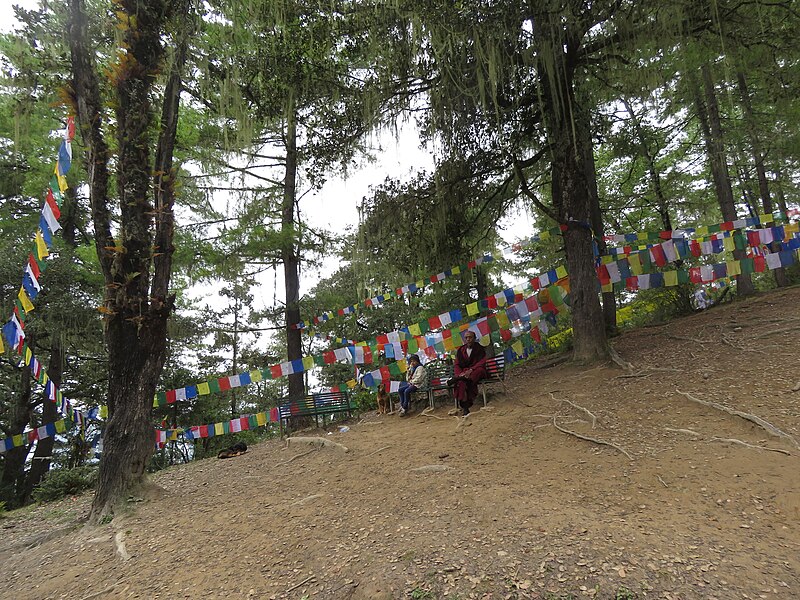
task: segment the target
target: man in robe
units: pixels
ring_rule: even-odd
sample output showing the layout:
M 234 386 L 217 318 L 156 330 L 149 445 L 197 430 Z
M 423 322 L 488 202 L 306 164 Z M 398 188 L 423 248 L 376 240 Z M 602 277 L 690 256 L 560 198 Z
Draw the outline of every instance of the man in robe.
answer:
M 463 412 L 464 416 L 468 415 L 478 393 L 478 382 L 488 376 L 485 366 L 486 356 L 484 348 L 476 342 L 476 333 L 467 330 L 464 337 L 465 343 L 457 350 L 454 369 L 455 376 L 451 381 L 454 387 L 453 392 Z

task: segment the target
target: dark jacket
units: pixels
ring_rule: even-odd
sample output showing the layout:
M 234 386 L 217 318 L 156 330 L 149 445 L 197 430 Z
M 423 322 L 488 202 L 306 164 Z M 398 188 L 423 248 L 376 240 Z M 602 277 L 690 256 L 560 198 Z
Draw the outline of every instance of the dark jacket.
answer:
M 467 356 L 466 349 L 466 344 L 459 347 L 456 354 L 455 367 L 454 369 L 455 375 L 458 375 L 463 371 L 469 368 L 474 369 L 480 367 L 484 367 L 486 362 L 486 355 L 485 350 L 477 341 L 472 348 L 471 356 Z

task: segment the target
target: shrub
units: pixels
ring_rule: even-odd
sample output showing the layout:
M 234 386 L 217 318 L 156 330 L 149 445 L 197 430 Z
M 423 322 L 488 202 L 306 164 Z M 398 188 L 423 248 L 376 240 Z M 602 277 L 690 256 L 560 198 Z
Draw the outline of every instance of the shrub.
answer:
M 97 468 L 89 466 L 84 466 L 71 469 L 59 469 L 51 470 L 42 481 L 34 490 L 32 494 L 34 500 L 38 502 L 50 502 L 68 496 L 77 494 L 87 489 L 93 488 L 96 482 L 97 474 Z

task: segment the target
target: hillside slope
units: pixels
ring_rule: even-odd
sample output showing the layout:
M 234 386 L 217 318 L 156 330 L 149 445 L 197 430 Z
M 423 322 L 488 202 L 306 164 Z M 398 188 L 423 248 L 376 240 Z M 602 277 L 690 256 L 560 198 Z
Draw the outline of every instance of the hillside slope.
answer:
M 379 417 L 372 412 L 345 432 L 322 436 L 348 447 L 349 452 L 267 442 L 234 459 L 203 461 L 163 471 L 152 478 L 154 486 L 126 515 L 103 527 L 75 527 L 88 508 L 89 496 L 35 508 L 2 521 L 0 596 L 19 600 L 50 598 L 313 598 L 317 599 L 472 598 L 790 598 L 800 596 L 800 453 L 800 392 L 791 392 L 800 379 L 800 287 L 724 306 L 660 326 L 631 331 L 613 341 L 615 348 L 636 370 L 628 375 L 613 363 L 588 369 L 567 365 L 543 369 L 531 364 L 510 371 L 507 395 L 496 389 L 488 407 L 463 420 L 438 407 L 433 416 Z M 690 400 L 679 392 L 762 418 L 794 439 L 773 435 L 751 421 Z M 586 441 L 553 427 L 553 417 L 560 428 L 616 446 Z

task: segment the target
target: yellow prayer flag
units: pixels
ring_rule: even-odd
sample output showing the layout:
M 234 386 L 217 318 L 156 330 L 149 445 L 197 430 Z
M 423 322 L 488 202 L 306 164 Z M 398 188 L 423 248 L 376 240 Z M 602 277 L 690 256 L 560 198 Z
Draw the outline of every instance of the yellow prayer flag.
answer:
M 18 293 L 18 298 L 24 309 L 26 313 L 34 310 L 34 306 L 28 296 L 23 287 L 21 287 Z
M 566 267 L 562 265 L 556 268 L 556 275 L 558 279 L 562 279 L 566 277 L 568 275 Z
M 418 289 L 421 289 L 425 287 L 426 286 L 426 282 L 421 280 L 414 283 L 416 285 Z
M 774 220 L 774 218 L 772 214 L 768 214 L 764 213 L 766 214 L 760 214 L 758 215 L 760 220 L 762 224 L 772 223 Z
M 153 408 L 157 408 L 159 406 L 158 402 L 158 398 L 157 394 L 156 394 L 153 399 L 153 403 L 152 406 Z
M 171 430 L 169 440 L 172 441 L 177 441 L 178 437 L 178 429 L 173 429 L 175 430 Z
M 460 266 L 454 266 L 450 269 L 452 274 L 453 275 L 457 275 L 461 273 Z
M 357 383 L 355 379 L 351 379 L 346 382 L 346 386 L 350 389 L 353 389 L 355 386 L 356 388 Z
M 522 355 L 524 351 L 523 346 L 521 341 L 518 340 L 512 344 L 512 350 L 518 355 Z
M 785 234 L 796 233 L 800 232 L 800 222 L 795 222 L 793 223 L 787 223 L 784 227 Z
M 501 307 L 507 305 L 507 299 L 504 294 L 499 296 L 501 297 L 496 297 L 498 307 Z
M 477 341 L 481 344 L 479 345 L 486 347 L 490 345 L 491 341 L 490 336 L 487 335 L 482 337 Z
M 725 251 L 731 251 L 731 252 L 735 249 L 735 245 L 734 240 L 732 237 L 727 237 L 723 238 L 723 247 Z
M 302 360 L 303 366 L 305 370 L 309 370 L 313 368 L 314 366 L 314 357 L 312 356 L 305 356 Z
M 55 425 L 55 429 L 57 433 L 64 433 L 66 430 L 65 422 L 64 419 L 59 419 L 61 420 L 56 421 L 54 425 Z
M 5 350 L 3 342 L 3 337 L 4 336 L 0 335 L 0 354 L 2 354 L 6 351 Z
M 607 264 L 615 261 L 617 257 L 612 255 L 602 255 L 601 257 L 601 261 L 603 264 Z
M 479 314 L 478 302 L 474 302 L 469 304 L 466 306 L 467 315 L 469 316 L 473 316 Z
M 256 421 L 258 426 L 262 426 L 266 425 L 267 420 L 266 417 L 266 413 L 264 412 L 258 412 L 260 413 L 256 413 Z
M 641 263 L 640 258 L 638 254 L 631 254 L 628 258 L 629 263 L 632 275 L 639 275 L 643 274 L 642 266 Z
M 37 259 L 41 260 L 49 255 L 47 244 L 45 242 L 41 231 L 37 230 L 35 237 L 35 243 L 37 254 Z
M 401 373 L 405 373 L 407 371 L 408 367 L 407 362 L 404 358 L 400 360 L 396 361 L 396 363 Z
M 443 344 L 446 351 L 450 351 L 455 349 L 455 345 L 452 337 L 448 337 L 443 339 Z
M 601 286 L 602 293 L 603 292 L 612 292 L 613 290 L 613 285 L 612 283 L 608 283 Z
M 107 405 L 101 405 L 99 408 L 99 417 L 102 419 L 106 419 L 108 416 L 108 409 Z
M 409 333 L 413 336 L 417 337 L 422 335 L 420 327 L 418 323 L 416 323 L 409 326 Z
M 698 226 L 695 231 L 695 235 L 698 236 L 706 236 L 709 234 L 708 227 L 706 226 Z
M 505 312 L 498 312 L 496 315 L 496 319 L 498 324 L 501 329 L 506 329 L 510 327 L 510 322 Z
M 42 385 L 46 385 L 49 380 L 49 376 L 48 376 L 46 371 L 42 371 L 41 379 L 41 383 Z
M 220 435 L 224 434 L 224 431 L 223 424 L 220 422 L 214 424 L 214 429 L 215 435 Z
M 730 261 L 726 261 L 727 273 L 728 277 L 732 277 L 734 276 L 741 275 L 741 265 L 740 261 L 736 260 L 732 260 Z
M 252 382 L 254 383 L 262 381 L 263 377 L 262 376 L 262 372 L 259 370 L 254 370 L 249 372 L 250 377 Z
M 18 447 L 23 445 L 23 439 L 21 434 L 16 435 L 12 436 L 12 440 L 14 447 Z
M 551 235 L 549 231 L 544 231 L 539 235 L 539 239 L 543 241 L 549 240 L 551 237 Z
M 663 273 L 664 283 L 664 287 L 674 287 L 678 285 L 678 278 L 677 271 L 666 271 Z
M 33 356 L 32 352 L 29 347 L 25 346 L 24 360 L 26 365 L 30 365 Z
M 648 240 L 648 236 L 649 237 L 647 232 L 637 232 L 637 240 Z
M 208 382 L 204 382 L 197 385 L 198 395 L 206 395 L 210 394 L 210 391 Z

